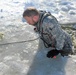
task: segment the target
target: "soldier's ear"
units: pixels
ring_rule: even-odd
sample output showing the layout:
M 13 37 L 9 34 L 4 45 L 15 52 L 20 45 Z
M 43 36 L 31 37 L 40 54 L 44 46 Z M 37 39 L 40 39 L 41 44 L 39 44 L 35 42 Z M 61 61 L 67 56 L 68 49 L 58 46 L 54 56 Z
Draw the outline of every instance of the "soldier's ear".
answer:
M 33 20 L 36 21 L 38 20 L 38 16 L 33 16 Z

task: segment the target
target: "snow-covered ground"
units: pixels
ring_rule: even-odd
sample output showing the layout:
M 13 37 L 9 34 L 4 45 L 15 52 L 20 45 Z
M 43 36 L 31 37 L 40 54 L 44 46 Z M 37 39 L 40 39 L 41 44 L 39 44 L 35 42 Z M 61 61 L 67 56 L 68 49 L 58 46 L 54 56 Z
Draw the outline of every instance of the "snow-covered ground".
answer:
M 61 57 L 60 55 L 55 59 L 48 59 L 46 56 L 46 54 L 49 50 L 44 47 L 42 41 L 39 39 L 32 41 L 21 43 L 11 44 L 5 45 L 1 45 L 2 44 L 14 42 L 17 42 L 26 40 L 26 41 L 38 38 L 38 34 L 37 34 L 33 31 L 33 27 L 28 25 L 25 21 L 24 23 L 22 17 L 23 10 L 30 6 L 33 6 L 39 9 L 40 11 L 41 9 L 44 10 L 49 11 L 57 18 L 59 22 L 63 23 L 76 22 L 76 0 L 37 0 L 39 1 L 35 0 L 0 0 L 0 32 L 4 34 L 4 36 L 2 40 L 0 40 L 0 71 L 0 75 L 76 75 L 76 55 L 68 57 Z
M 75 18 L 76 20 L 76 0 L 46 0 L 48 1 L 44 0 L 37 0 L 39 1 L 33 0 L 33 3 L 31 0 L 27 0 L 27 3 L 25 3 L 25 8 L 27 8 L 29 6 L 34 6 L 38 9 L 40 9 L 44 10 L 49 11 L 56 17 L 58 18 L 56 19 L 60 20 L 58 21 L 62 23 L 63 21 L 63 23 L 66 22 L 76 22 Z

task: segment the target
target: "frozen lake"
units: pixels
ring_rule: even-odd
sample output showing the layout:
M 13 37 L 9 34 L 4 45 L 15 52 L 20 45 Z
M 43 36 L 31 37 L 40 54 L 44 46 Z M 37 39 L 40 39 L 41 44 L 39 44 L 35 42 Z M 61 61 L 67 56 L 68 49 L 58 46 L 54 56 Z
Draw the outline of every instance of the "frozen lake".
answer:
M 47 58 L 46 55 L 49 50 L 43 46 L 43 42 L 38 38 L 39 36 L 33 30 L 34 27 L 33 27 L 29 25 L 25 22 L 22 21 L 22 14 L 24 10 L 25 9 L 29 6 L 34 6 L 39 9 L 43 9 L 47 11 L 49 11 L 54 15 L 56 16 L 59 22 L 66 23 L 70 21 L 71 22 L 75 22 L 76 14 L 76 0 L 69 0 L 65 1 L 59 0 L 51 0 L 51 2 L 47 2 L 46 0 L 39 0 L 37 3 L 36 0 L 33 0 L 33 2 L 30 0 L 5 0 L 0 0 L 0 32 L 4 34 L 4 36 L 2 40 L 0 40 L 0 75 L 76 75 L 76 55 L 65 57 L 61 57 L 60 55 L 55 59 Z M 14 42 L 18 42 L 21 41 L 26 41 L 28 42 L 18 43 L 2 45 L 1 44 L 9 43 Z M 28 41 L 31 40 L 33 41 Z M 70 18 L 71 17 L 73 18 Z

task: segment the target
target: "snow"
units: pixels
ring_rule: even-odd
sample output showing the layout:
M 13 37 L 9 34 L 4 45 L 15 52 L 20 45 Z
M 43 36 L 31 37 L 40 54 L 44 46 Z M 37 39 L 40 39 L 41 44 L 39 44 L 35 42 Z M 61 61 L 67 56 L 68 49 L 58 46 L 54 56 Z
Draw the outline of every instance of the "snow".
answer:
M 55 59 L 47 58 L 46 55 L 49 50 L 43 46 L 43 45 L 42 41 L 38 38 L 39 36 L 33 30 L 34 27 L 28 25 L 22 17 L 22 14 L 25 9 L 30 6 L 34 6 L 35 7 L 39 10 L 43 10 L 50 11 L 58 20 L 61 23 L 75 22 L 76 23 L 76 0 L 43 0 L 10 0 L 0 0 L 0 32 L 4 34 L 4 36 L 2 40 L 0 40 L 0 44 L 10 43 L 13 42 L 17 42 L 26 40 L 27 42 L 22 43 L 10 44 L 4 45 L 0 45 L 0 75 L 76 75 L 76 55 L 65 57 L 61 57 L 60 55 Z M 35 39 L 37 40 L 32 41 L 28 41 L 29 40 L 32 40 Z M 76 29 L 76 25 L 74 26 Z M 37 37 L 38 39 L 36 39 Z

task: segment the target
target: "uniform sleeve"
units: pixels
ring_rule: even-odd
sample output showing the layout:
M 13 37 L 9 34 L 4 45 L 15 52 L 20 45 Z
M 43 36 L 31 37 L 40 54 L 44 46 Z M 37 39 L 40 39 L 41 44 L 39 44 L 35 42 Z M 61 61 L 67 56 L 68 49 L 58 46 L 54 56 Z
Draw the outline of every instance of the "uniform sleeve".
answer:
M 43 25 L 44 29 L 45 27 L 48 34 L 49 32 L 49 36 L 51 33 L 53 37 L 56 41 L 56 45 L 55 43 L 56 46 L 55 46 L 57 50 L 61 50 L 63 48 L 65 40 L 65 36 L 63 31 L 61 27 L 55 18 L 46 17 L 48 18 L 44 19 Z

